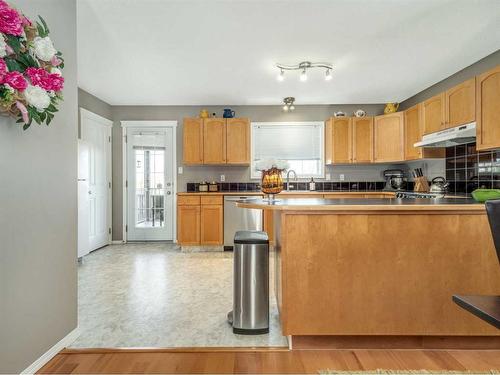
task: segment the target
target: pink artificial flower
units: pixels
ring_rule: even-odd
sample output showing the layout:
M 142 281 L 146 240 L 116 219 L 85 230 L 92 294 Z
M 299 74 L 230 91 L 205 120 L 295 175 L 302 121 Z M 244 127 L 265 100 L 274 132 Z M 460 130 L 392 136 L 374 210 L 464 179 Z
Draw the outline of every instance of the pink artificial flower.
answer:
M 0 6 L 0 32 L 16 36 L 21 36 L 24 32 L 22 19 L 18 12 L 14 9 L 10 8 L 4 1 Z
M 62 61 L 58 57 L 54 55 L 51 60 L 51 62 L 52 66 L 56 67 L 60 65 L 61 65 Z
M 4 81 L 5 77 L 7 73 L 7 67 L 5 62 L 3 58 L 0 58 L 0 83 L 1 85 Z
M 15 71 L 13 72 L 8 72 L 5 77 L 4 82 L 13 88 L 19 91 L 23 91 L 27 88 L 28 84 L 28 83 L 24 77 L 20 72 Z
M 17 101 L 16 104 L 16 106 L 19 110 L 21 112 L 22 118 L 25 124 L 28 124 L 29 122 L 29 117 L 27 109 L 23 103 L 19 101 Z
M 4 0 L 0 0 L 0 8 L 8 8 L 10 7 Z
M 46 70 L 42 68 L 37 68 L 31 67 L 26 70 L 26 74 L 29 78 L 32 84 L 40 87 L 47 91 L 62 91 L 64 84 L 64 78 L 57 74 L 49 74 Z
M 7 44 L 6 47 L 6 51 L 7 55 L 11 55 L 14 54 L 14 50 Z

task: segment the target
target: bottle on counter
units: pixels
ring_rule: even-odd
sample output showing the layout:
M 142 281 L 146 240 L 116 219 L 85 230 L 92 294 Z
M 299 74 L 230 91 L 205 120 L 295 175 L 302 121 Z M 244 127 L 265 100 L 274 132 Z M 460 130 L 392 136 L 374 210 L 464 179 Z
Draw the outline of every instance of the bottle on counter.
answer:
M 311 178 L 311 181 L 309 183 L 309 191 L 315 191 L 316 189 L 315 182 L 313 178 Z

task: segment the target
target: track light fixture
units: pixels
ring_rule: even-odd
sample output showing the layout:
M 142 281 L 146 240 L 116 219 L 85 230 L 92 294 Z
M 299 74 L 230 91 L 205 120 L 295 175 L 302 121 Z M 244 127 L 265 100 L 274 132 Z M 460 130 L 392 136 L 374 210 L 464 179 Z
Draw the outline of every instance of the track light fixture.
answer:
M 308 78 L 307 74 L 307 70 L 313 68 L 322 68 L 326 69 L 325 76 L 325 80 L 328 81 L 332 80 L 332 72 L 333 66 L 329 63 L 316 63 L 305 61 L 295 65 L 289 65 L 277 64 L 276 66 L 280 71 L 278 78 L 279 81 L 283 81 L 284 79 L 285 70 L 300 70 L 301 72 L 300 77 L 300 81 L 305 82 Z
M 293 97 L 287 97 L 283 99 L 284 102 L 283 111 L 287 112 L 292 111 L 295 109 L 294 102 L 295 102 L 295 98 Z

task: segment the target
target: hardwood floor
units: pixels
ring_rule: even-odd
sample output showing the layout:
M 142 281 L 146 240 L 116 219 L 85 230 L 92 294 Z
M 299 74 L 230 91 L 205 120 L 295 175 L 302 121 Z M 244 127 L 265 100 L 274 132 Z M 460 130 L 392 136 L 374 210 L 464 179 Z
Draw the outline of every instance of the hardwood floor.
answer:
M 241 349 L 197 350 L 182 349 L 178 350 L 112 350 L 62 351 L 38 372 L 45 374 L 63 374 L 170 373 L 184 374 L 231 373 L 281 373 L 285 374 L 298 373 L 317 374 L 320 369 L 355 371 L 380 369 L 403 370 L 418 370 L 422 369 L 436 371 L 452 370 L 457 371 L 477 371 L 500 370 L 500 350 L 360 350 L 300 350 L 290 351 L 281 349 L 261 350 Z

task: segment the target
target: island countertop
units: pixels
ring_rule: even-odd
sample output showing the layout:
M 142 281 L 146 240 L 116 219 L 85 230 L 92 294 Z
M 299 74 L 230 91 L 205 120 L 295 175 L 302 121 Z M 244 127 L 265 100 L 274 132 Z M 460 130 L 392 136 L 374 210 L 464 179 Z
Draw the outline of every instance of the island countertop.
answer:
M 265 199 L 257 198 L 253 199 L 248 199 L 237 202 L 238 207 L 244 208 L 287 211 L 420 211 L 457 211 L 478 212 L 485 213 L 485 205 L 468 198 L 416 199 L 395 199 L 379 198 L 325 199 L 304 199 L 298 198 L 294 199 L 278 198 L 271 203 Z

